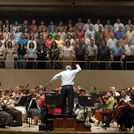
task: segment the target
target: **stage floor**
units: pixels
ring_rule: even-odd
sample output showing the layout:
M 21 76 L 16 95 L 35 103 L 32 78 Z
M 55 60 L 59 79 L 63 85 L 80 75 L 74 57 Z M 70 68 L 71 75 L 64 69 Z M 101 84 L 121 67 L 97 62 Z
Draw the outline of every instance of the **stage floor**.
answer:
M 37 125 L 38 126 L 33 125 L 33 126 L 29 128 L 28 125 L 29 124 L 23 124 L 23 126 L 21 127 L 12 127 L 0 128 L 0 134 L 17 134 L 15 133 L 20 134 L 18 133 L 23 134 L 33 134 L 31 133 L 38 134 L 46 133 L 59 134 L 67 134 L 72 133 L 70 134 L 76 133 L 80 133 L 78 134 L 83 133 L 109 133 L 107 134 L 116 133 L 134 133 L 134 130 L 133 129 L 126 131 L 119 131 L 118 127 L 117 126 L 115 122 L 113 125 L 112 123 L 110 128 L 105 129 L 100 126 L 96 126 L 93 124 L 92 123 L 91 132 L 78 132 L 70 131 L 66 132 L 62 131 L 58 132 L 60 131 L 47 131 L 49 132 L 43 131 L 39 131 L 39 126 Z

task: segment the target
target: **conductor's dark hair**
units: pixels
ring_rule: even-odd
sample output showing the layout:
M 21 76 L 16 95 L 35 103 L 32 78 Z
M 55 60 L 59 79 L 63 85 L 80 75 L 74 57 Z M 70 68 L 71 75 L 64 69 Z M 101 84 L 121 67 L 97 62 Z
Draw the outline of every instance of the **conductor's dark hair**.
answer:
M 80 93 L 83 92 L 85 93 L 85 90 L 84 89 L 80 89 Z

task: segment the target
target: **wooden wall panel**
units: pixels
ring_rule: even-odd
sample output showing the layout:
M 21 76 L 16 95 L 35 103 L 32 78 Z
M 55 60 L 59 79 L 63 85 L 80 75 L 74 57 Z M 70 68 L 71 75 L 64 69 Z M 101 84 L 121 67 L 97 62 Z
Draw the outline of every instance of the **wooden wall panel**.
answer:
M 83 87 L 84 89 L 89 90 L 90 87 L 92 86 L 96 86 L 99 91 L 106 90 L 111 86 L 113 86 L 113 85 L 117 87 L 117 90 L 119 90 L 123 88 L 129 87 L 134 85 L 134 71 L 100 71 L 94 70 L 96 71 L 87 70 L 83 70 L 76 76 L 75 81 L 75 86 L 79 85 Z M 27 85 L 28 82 L 30 84 L 29 88 L 33 88 L 39 85 L 46 85 L 56 73 L 60 72 L 62 70 L 11 70 L 13 69 L 9 70 L 8 69 L 2 70 L 1 68 L 0 73 L 0 81 L 2 84 L 4 89 L 5 88 L 9 87 L 14 88 L 15 86 L 22 85 Z M 61 85 L 61 81 L 59 80 L 55 80 L 57 81 L 54 81 L 52 86 L 48 88 L 50 89 L 49 90 L 55 89 L 55 88 L 60 86 Z
M 16 14 L 23 15 L 37 15 L 43 13 L 41 14 L 50 15 L 78 15 L 76 14 L 83 15 L 101 15 L 106 16 L 104 15 L 114 16 L 118 15 L 119 16 L 133 16 L 134 6 L 134 1 L 132 0 L 90 0 L 0 0 L 0 9 L 1 15 L 12 15 Z M 64 10 L 64 14 L 63 12 Z

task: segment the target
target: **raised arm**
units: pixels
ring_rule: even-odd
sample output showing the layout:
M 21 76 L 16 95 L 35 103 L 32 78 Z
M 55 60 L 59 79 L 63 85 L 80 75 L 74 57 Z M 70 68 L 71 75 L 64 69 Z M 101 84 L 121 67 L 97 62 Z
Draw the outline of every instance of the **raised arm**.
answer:
M 78 72 L 81 71 L 81 68 L 77 63 L 76 66 Z
M 51 85 L 53 83 L 51 82 L 61 77 L 61 75 L 63 74 L 59 73 L 54 76 L 53 77 L 50 82 L 49 85 Z
M 76 68 L 77 69 L 73 70 L 74 75 L 75 74 L 81 71 L 81 67 L 77 64 L 76 63 Z

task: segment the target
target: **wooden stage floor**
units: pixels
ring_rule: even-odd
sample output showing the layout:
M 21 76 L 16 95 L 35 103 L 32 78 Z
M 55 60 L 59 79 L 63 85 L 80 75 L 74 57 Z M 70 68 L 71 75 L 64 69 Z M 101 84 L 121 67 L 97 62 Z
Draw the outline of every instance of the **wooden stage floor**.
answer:
M 23 126 L 21 127 L 12 127 L 0 128 L 0 134 L 10 134 L 8 133 L 13 134 L 42 134 L 46 133 L 47 134 L 47 133 L 58 134 L 73 134 L 80 133 L 78 134 L 84 133 L 82 134 L 95 133 L 93 134 L 98 133 L 102 133 L 109 134 L 118 133 L 122 134 L 129 133 L 134 133 L 134 130 L 133 129 L 126 131 L 119 131 L 119 130 L 116 124 L 111 124 L 111 127 L 106 129 L 105 129 L 100 126 L 96 126 L 93 124 L 92 123 L 91 131 L 89 132 L 78 132 L 70 131 L 66 132 L 62 131 L 58 132 L 60 131 L 48 131 L 50 132 L 43 131 L 39 131 L 39 126 L 37 125 L 36 127 L 35 125 L 29 128 L 28 125 L 29 124 L 23 124 Z

